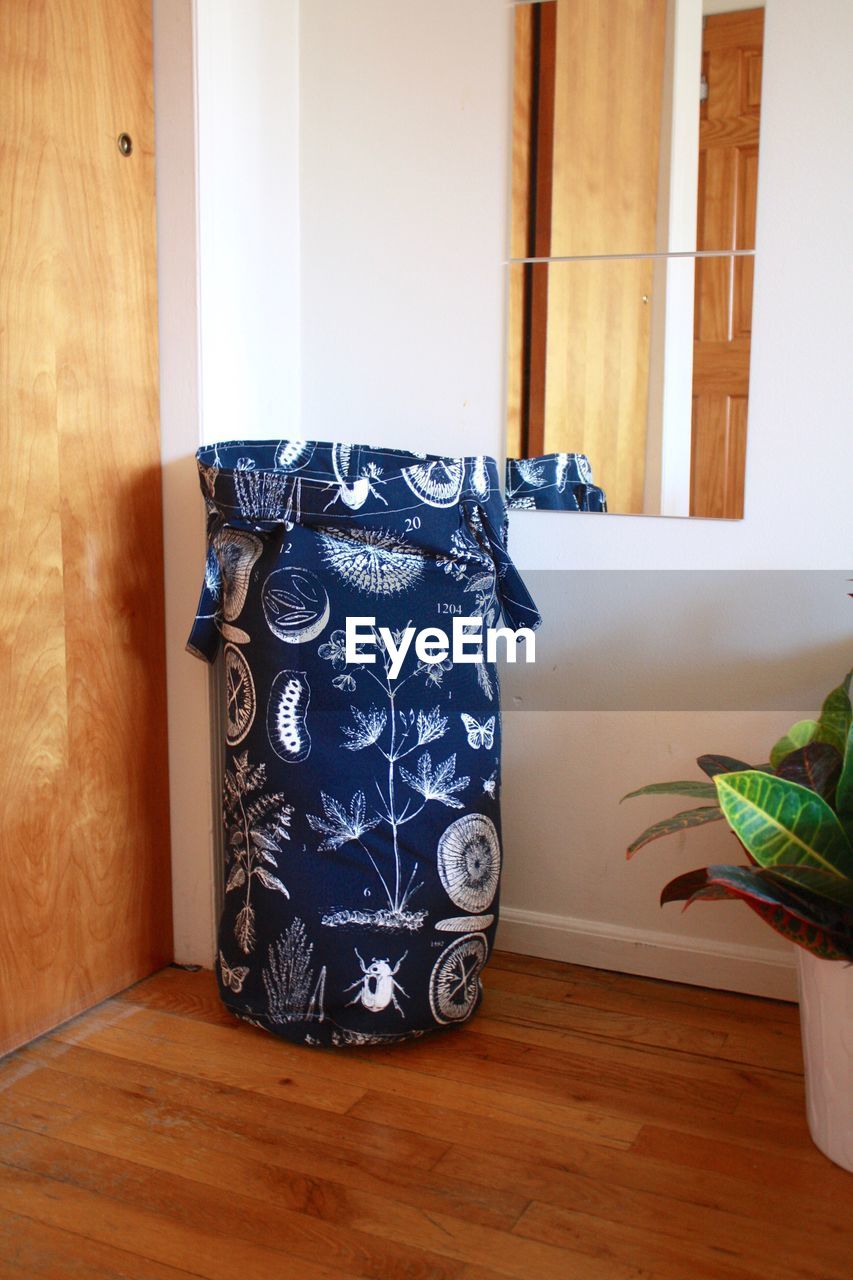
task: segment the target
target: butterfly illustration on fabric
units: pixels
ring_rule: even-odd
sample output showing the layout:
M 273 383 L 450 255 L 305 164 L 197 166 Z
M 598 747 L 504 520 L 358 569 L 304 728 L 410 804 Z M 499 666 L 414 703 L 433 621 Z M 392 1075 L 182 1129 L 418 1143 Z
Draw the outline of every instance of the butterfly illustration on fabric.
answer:
M 460 713 L 467 735 L 468 745 L 473 749 L 479 749 L 483 747 L 488 750 L 492 748 L 494 739 L 495 717 L 491 715 L 482 725 L 473 717 L 466 713 Z
M 229 967 L 220 949 L 219 956 L 220 971 L 223 983 L 234 993 L 239 994 L 242 990 L 244 982 L 250 971 L 248 967 L 244 966 Z
M 488 778 L 482 780 L 483 782 L 483 792 L 493 798 L 495 798 L 497 782 L 497 773 L 495 769 Z

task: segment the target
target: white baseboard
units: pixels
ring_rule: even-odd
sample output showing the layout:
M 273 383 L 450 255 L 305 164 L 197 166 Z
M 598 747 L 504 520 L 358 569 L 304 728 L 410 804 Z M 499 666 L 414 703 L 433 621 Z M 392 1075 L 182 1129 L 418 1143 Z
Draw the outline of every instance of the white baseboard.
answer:
M 670 934 L 536 912 L 502 907 L 495 946 L 504 950 L 610 970 L 791 1001 L 797 1001 L 797 983 L 793 946 L 789 954 L 773 949 L 699 939 L 683 939 Z

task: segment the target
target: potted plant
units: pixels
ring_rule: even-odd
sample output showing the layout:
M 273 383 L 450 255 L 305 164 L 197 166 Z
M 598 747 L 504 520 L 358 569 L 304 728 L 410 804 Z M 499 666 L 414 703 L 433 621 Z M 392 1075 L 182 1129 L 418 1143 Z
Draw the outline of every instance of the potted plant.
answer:
M 853 735 L 850 692 L 851 674 L 826 697 L 818 719 L 797 722 L 772 748 L 769 762 L 755 767 L 727 756 L 703 755 L 696 761 L 708 780 L 653 783 L 627 795 L 675 794 L 709 802 L 649 826 L 628 848 L 628 858 L 656 838 L 711 822 L 725 820 L 741 843 L 748 861 L 746 865 L 712 865 L 682 874 L 666 884 L 660 902 L 683 901 L 686 906 L 698 900 L 741 899 L 781 935 L 796 943 L 809 1129 L 817 1146 L 837 1164 L 853 1172 Z

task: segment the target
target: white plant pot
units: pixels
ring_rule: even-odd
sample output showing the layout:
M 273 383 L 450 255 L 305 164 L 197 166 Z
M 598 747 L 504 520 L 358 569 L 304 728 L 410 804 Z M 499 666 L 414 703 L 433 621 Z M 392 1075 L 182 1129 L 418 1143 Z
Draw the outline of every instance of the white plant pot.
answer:
M 841 1167 L 853 1172 L 853 965 L 819 958 L 796 946 L 800 994 L 800 1014 L 804 1059 L 808 1125 L 813 1140 L 820 1150 Z

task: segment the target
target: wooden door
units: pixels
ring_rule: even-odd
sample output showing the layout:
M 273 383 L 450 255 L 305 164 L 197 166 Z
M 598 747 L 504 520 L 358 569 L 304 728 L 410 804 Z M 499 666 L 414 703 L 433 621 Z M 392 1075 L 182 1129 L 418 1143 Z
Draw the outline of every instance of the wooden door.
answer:
M 753 257 L 697 259 L 691 469 L 691 515 L 740 518 L 743 512 L 753 278 Z M 754 250 L 763 33 L 763 9 L 709 16 L 705 21 L 703 41 L 703 71 L 708 87 L 700 118 L 699 218 L 699 249 Z
M 158 395 L 151 15 L 150 0 L 10 0 L 0 6 L 0 431 L 2 467 L 0 593 L 4 606 L 0 655 L 2 853 L 0 861 L 0 1051 L 8 1050 L 153 971 L 171 957 L 170 889 Z M 124 156 L 116 143 L 122 131 L 132 138 L 132 155 Z

